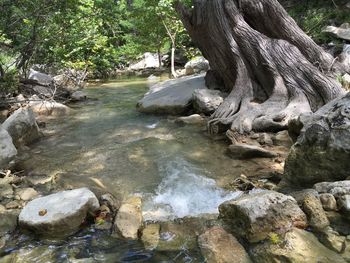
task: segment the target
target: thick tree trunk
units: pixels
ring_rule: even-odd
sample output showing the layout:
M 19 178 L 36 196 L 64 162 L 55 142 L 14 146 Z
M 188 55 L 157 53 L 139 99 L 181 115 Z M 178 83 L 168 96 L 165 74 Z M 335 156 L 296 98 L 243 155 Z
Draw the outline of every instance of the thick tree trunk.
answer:
M 175 68 L 175 44 L 173 43 L 171 51 L 171 73 L 174 78 L 177 78 L 177 74 Z
M 176 7 L 187 30 L 204 55 L 209 61 L 212 69 L 220 74 L 230 95 L 212 116 L 209 125 L 210 132 L 215 133 L 230 129 L 242 133 L 253 131 L 276 131 L 285 129 L 289 120 L 296 117 L 301 113 L 314 111 L 332 99 L 345 92 L 332 76 L 332 72 L 343 72 L 347 70 L 332 57 L 318 46 L 304 33 L 276 0 L 195 0 L 192 9 L 188 9 L 178 2 Z

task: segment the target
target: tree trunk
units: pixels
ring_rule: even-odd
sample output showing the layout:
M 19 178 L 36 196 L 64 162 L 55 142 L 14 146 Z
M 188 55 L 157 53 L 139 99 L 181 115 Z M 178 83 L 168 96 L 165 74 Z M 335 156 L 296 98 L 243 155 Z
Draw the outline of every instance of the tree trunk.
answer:
M 223 80 L 226 88 L 230 93 L 223 103 L 210 118 L 209 125 L 209 132 L 216 133 L 231 129 L 240 133 L 247 133 L 251 131 L 277 131 L 286 129 L 289 120 L 298 116 L 302 113 L 314 111 L 339 95 L 345 93 L 341 86 L 333 77 L 335 72 L 344 72 L 348 70 L 331 56 L 314 43 L 297 25 L 294 20 L 290 17 L 277 0 L 194 0 L 193 9 L 188 9 L 177 1 L 176 8 L 188 32 L 203 54 L 209 61 L 212 69 L 218 72 Z
M 175 70 L 175 46 L 176 45 L 172 44 L 171 55 L 171 73 L 174 78 L 177 78 L 177 74 Z

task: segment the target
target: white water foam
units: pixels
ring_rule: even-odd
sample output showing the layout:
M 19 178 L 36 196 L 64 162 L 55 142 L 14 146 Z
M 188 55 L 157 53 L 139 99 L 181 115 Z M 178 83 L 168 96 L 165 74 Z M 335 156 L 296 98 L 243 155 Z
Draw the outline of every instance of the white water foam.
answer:
M 239 197 L 243 193 L 239 192 L 228 192 L 216 186 L 215 180 L 203 176 L 203 171 L 192 165 L 181 158 L 176 158 L 175 160 L 166 162 L 159 167 L 159 171 L 165 177 L 157 188 L 155 194 L 149 196 L 145 201 L 143 208 L 143 215 L 145 220 L 167 220 L 176 218 L 180 218 L 188 216 L 197 216 L 201 214 L 212 213 L 218 213 L 218 206 L 225 201 Z

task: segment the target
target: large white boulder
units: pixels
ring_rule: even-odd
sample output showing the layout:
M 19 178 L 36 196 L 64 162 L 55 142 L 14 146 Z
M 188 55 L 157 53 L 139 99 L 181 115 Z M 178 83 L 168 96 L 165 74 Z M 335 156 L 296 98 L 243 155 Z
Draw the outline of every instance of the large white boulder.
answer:
M 13 113 L 10 117 L 6 119 L 2 126 L 11 136 L 15 145 L 28 144 L 36 140 L 41 136 L 39 128 L 36 122 L 35 116 L 33 112 L 30 108 L 20 108 Z
M 159 61 L 158 54 L 150 53 L 151 52 L 146 52 L 140 61 L 134 64 L 130 65 L 129 69 L 130 68 L 132 70 L 139 70 L 149 68 L 156 68 L 160 66 L 159 63 Z
M 14 145 L 11 137 L 7 131 L 0 126 L 0 169 L 3 168 L 17 155 L 17 151 Z
M 55 237 L 62 236 L 66 236 L 76 232 L 89 213 L 95 213 L 99 208 L 99 203 L 97 197 L 88 188 L 80 188 L 78 189 L 60 192 L 43 197 L 38 198 L 31 201 L 24 207 L 19 216 L 19 225 L 24 228 L 35 232 L 36 234 Z
M 165 82 L 152 86 L 149 92 L 139 101 L 138 106 L 139 111 L 149 113 L 154 113 L 171 114 L 176 115 L 185 113 L 191 106 L 193 98 L 193 92 L 196 90 L 205 88 L 205 84 L 204 75 L 183 77 L 178 79 L 165 81 Z

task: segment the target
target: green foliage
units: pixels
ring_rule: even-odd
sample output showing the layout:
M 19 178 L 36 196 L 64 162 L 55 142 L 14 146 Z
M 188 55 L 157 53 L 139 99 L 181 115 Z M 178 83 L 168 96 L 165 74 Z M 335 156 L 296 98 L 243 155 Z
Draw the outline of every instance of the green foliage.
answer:
M 281 243 L 282 242 L 279 235 L 275 233 L 271 232 L 269 235 L 269 239 L 272 244 L 277 245 Z
M 302 1 L 287 9 L 289 13 L 296 21 L 301 28 L 319 44 L 323 43 L 327 43 L 334 40 L 329 34 L 322 33 L 322 29 L 326 26 L 333 24 L 339 25 L 346 22 L 350 22 L 350 13 L 347 9 L 335 6 L 332 1 L 328 0 L 310 0 L 308 1 Z

